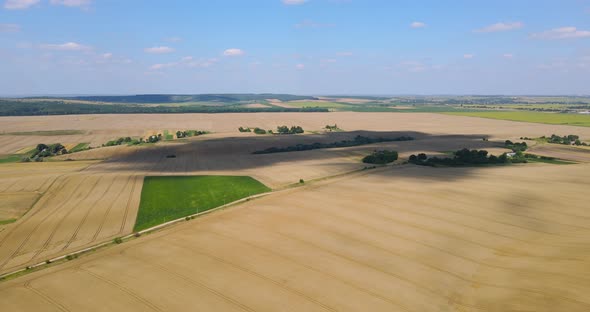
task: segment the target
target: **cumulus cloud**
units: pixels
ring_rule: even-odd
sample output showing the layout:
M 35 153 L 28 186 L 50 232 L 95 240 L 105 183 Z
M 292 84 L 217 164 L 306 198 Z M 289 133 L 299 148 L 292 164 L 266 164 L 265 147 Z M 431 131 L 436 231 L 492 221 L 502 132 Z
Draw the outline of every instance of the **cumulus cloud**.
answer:
M 12 33 L 19 32 L 20 30 L 20 25 L 14 24 L 0 24 L 0 33 Z
M 235 48 L 229 48 L 231 49 L 226 49 L 223 53 L 224 56 L 240 56 L 245 54 L 245 52 L 243 50 Z
M 482 28 L 475 30 L 475 32 L 482 33 L 488 33 L 495 32 L 508 31 L 522 28 L 525 25 L 521 22 L 509 22 L 507 23 L 501 22 L 498 23 L 486 26 Z
M 4 4 L 4 8 L 6 9 L 13 10 L 23 9 L 27 9 L 30 7 L 35 5 L 41 1 L 39 0 L 6 0 Z
M 170 63 L 155 64 L 151 66 L 150 65 L 150 70 L 159 70 L 176 66 L 179 64 L 176 62 L 172 62 Z
M 422 22 L 417 22 L 417 21 L 412 23 L 411 22 L 410 27 L 415 29 L 422 28 L 426 27 L 427 25 L 426 24 Z
M 465 59 L 470 59 L 474 58 L 474 55 L 472 54 L 464 54 L 463 57 Z
M 563 27 L 559 28 L 552 29 L 544 32 L 531 34 L 531 38 L 538 39 L 552 40 L 565 39 L 586 38 L 590 37 L 590 31 L 586 30 L 580 30 L 575 27 Z
M 68 43 L 58 44 L 42 44 L 41 47 L 42 49 L 60 51 L 83 51 L 92 49 L 88 46 L 84 45 L 74 42 L 66 42 Z
M 286 5 L 299 5 L 303 4 L 308 1 L 306 0 L 282 0 L 282 3 Z
M 157 54 L 162 54 L 171 53 L 175 51 L 174 49 L 166 46 L 155 46 L 157 47 L 153 47 L 144 49 L 144 50 L 146 53 Z
M 92 0 L 50 0 L 50 3 L 54 5 L 61 5 L 69 7 L 78 7 L 87 6 L 91 4 Z
M 178 67 L 181 68 L 206 68 L 212 66 L 218 62 L 218 58 L 200 59 L 196 60 L 191 56 L 185 56 L 187 57 L 182 57 L 179 61 L 175 62 L 155 64 L 149 67 L 150 70 L 155 71 Z

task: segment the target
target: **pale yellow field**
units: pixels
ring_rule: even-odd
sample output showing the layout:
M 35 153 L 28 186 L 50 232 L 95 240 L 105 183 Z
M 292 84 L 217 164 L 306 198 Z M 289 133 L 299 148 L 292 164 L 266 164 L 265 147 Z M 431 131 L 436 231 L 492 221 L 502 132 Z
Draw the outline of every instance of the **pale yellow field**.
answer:
M 225 311 L 531 311 L 588 311 L 590 304 L 587 294 L 590 290 L 589 213 L 583 195 L 590 173 L 589 165 L 556 166 L 533 165 L 479 169 L 440 169 L 409 167 L 370 172 L 274 195 L 198 219 L 159 233 L 53 268 L 0 284 L 0 308 L 4 311 L 147 311 L 183 311 L 190 309 Z M 552 191 L 546 192 L 548 182 Z
M 144 175 L 250 175 L 277 191 L 299 181 L 334 177 L 296 190 L 288 190 L 178 226 L 66 264 L 0 284 L 0 311 L 36 311 L 51 308 L 64 311 L 186 310 L 197 306 L 204 310 L 293 311 L 323 310 L 340 311 L 588 311 L 590 302 L 583 294 L 590 290 L 589 214 L 584 190 L 590 182 L 589 150 L 543 145 L 532 148 L 541 154 L 574 160 L 583 164 L 565 166 L 536 164 L 489 168 L 439 169 L 402 166 L 338 176 L 365 167 L 359 160 L 377 147 L 398 150 L 402 160 L 414 153 L 436 154 L 462 148 L 484 148 L 496 154 L 504 153 L 500 141 L 553 134 L 576 134 L 590 139 L 590 128 L 536 124 L 432 114 L 347 113 L 108 115 L 0 118 L 0 131 L 85 130 L 87 135 L 39 138 L 0 136 L 10 147 L 0 152 L 9 153 L 44 142 L 77 143 L 58 140 L 72 137 L 79 142 L 107 141 L 122 136 L 142 135 L 161 129 L 190 129 L 214 131 L 208 135 L 144 146 L 103 148 L 57 157 L 58 162 L 0 164 L 0 220 L 16 217 L 31 209 L 15 223 L 0 226 L 0 274 L 132 233 Z M 416 140 L 345 148 L 262 155 L 252 155 L 255 150 L 317 142 L 334 142 L 360 135 L 392 137 L 411 134 Z M 326 124 L 336 124 L 349 131 L 318 135 L 266 136 L 238 133 L 238 126 L 256 126 L 271 130 L 279 125 L 300 125 L 308 131 L 321 130 Z

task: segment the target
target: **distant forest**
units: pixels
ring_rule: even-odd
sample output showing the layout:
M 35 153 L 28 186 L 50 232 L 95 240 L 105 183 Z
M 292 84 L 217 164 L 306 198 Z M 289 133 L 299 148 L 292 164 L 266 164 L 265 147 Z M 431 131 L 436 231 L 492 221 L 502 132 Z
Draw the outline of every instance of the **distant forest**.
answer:
M 303 96 L 284 94 L 208 94 L 186 95 L 149 94 L 144 95 L 107 96 L 87 96 L 65 97 L 56 97 L 55 99 L 87 101 L 97 102 L 120 103 L 153 104 L 197 102 L 208 102 L 231 103 L 235 103 L 247 101 L 263 101 L 267 99 L 277 99 L 281 101 L 310 100 L 317 100 L 317 98 L 310 96 Z M 52 99 L 51 97 L 43 97 L 39 99 Z M 38 99 L 34 97 L 24 98 L 25 99 Z
M 142 113 L 151 114 L 174 113 L 218 113 L 293 112 L 329 112 L 327 108 L 308 107 L 302 108 L 287 108 L 276 106 L 250 108 L 242 104 L 254 101 L 263 101 L 267 99 L 277 99 L 282 101 L 303 100 L 314 100 L 314 97 L 279 94 L 205 94 L 203 95 L 143 95 L 121 96 L 88 96 L 57 98 L 50 98 L 46 97 L 38 98 L 0 99 L 0 116 L 24 116 L 47 115 L 92 114 L 135 114 Z M 198 102 L 216 102 L 224 105 L 215 106 L 199 105 Z M 168 105 L 174 103 L 188 103 L 180 106 Z M 159 105 L 145 105 L 147 104 L 161 104 Z

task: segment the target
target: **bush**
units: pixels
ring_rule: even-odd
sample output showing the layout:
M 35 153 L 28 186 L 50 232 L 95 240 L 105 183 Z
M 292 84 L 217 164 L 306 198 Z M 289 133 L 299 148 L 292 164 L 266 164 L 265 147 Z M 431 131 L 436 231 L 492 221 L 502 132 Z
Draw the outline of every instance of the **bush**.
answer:
M 139 238 L 141 235 L 141 233 L 137 232 L 133 234 L 135 235 L 134 236 L 135 238 Z
M 304 184 L 306 182 L 302 179 L 300 179 L 299 182 L 300 184 Z
M 118 237 L 114 239 L 113 242 L 117 244 L 121 244 L 123 242 L 122 238 Z
M 256 127 L 253 132 L 256 134 L 261 135 L 263 135 L 267 133 L 266 130 L 258 128 L 259 127 Z
M 51 260 L 46 260 L 45 263 L 47 264 L 51 264 L 52 263 Z

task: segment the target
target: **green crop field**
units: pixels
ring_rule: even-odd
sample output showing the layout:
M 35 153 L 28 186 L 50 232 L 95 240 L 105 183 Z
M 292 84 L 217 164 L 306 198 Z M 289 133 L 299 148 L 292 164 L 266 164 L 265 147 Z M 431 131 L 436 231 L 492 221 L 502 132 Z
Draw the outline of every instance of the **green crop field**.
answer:
M 445 114 L 459 115 L 463 116 L 487 118 L 496 119 L 516 121 L 539 123 L 552 124 L 566 125 L 590 127 L 590 115 L 574 114 L 551 113 L 510 111 L 500 111 L 496 112 L 446 112 Z
M 348 105 L 343 103 L 333 102 L 321 102 L 301 101 L 290 101 L 292 102 L 288 102 L 284 103 L 287 104 L 291 106 L 299 108 L 310 107 L 328 108 L 331 109 L 343 109 L 345 110 L 351 108 L 352 105 Z
M 271 190 L 258 181 L 248 176 L 154 176 L 145 178 L 141 196 L 140 206 L 134 230 L 138 231 L 173 220 L 208 210 L 253 195 L 267 192 Z

